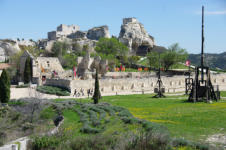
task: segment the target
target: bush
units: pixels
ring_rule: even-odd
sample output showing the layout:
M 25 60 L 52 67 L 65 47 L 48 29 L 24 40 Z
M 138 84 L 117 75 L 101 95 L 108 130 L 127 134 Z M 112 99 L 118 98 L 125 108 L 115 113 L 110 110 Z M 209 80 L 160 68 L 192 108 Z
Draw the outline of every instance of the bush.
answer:
M 99 87 L 99 81 L 98 74 L 98 70 L 96 70 L 95 84 L 95 88 L 93 97 L 94 103 L 94 104 L 98 104 L 98 102 L 101 97 L 101 95 Z
M 33 130 L 34 128 L 34 124 L 27 122 L 23 124 L 22 127 L 23 131 L 29 130 Z
M 15 101 L 13 101 L 12 100 L 8 102 L 8 105 L 13 106 L 21 106 L 26 104 L 27 103 L 19 100 Z
M 5 142 L 7 138 L 7 134 L 5 132 L 1 131 L 0 132 L 0 146 L 4 145 L 4 141 Z
M 61 139 L 55 136 L 46 136 L 40 137 L 36 136 L 38 137 L 33 137 L 32 148 L 32 150 L 36 150 L 47 149 L 53 149 L 53 148 L 58 146 L 60 144 L 61 140 Z
M 78 137 L 69 142 L 69 147 L 71 147 L 67 149 L 78 150 L 91 150 L 89 149 L 96 150 L 100 150 L 113 149 L 117 149 L 115 148 L 118 142 L 118 139 L 115 137 L 111 136 L 95 135 L 97 136 L 80 137 Z
M 102 131 L 99 129 L 90 127 L 88 124 L 84 124 L 82 128 L 79 130 L 84 133 L 89 133 L 94 134 L 99 133 Z
M 54 117 L 56 113 L 53 109 L 52 107 L 47 107 L 49 108 L 46 108 L 40 112 L 40 118 L 43 119 L 50 119 Z
M 25 88 L 29 87 L 29 84 L 25 84 L 21 85 L 17 85 L 16 88 Z
M 69 91 L 68 91 L 64 89 L 59 87 L 47 86 L 38 86 L 37 88 L 37 92 L 38 91 L 42 93 L 50 94 L 60 96 L 70 96 L 70 95 Z
M 24 82 L 27 83 L 31 82 L 32 78 L 32 64 L 30 56 L 29 58 L 28 56 L 25 63 L 24 76 Z
M 0 80 L 0 102 L 3 103 L 8 103 L 8 102 L 10 99 L 10 79 L 8 74 L 6 70 L 4 69 L 1 75 Z
M 194 149 L 201 150 L 208 150 L 210 149 L 209 145 L 205 144 L 197 143 L 189 141 L 185 139 L 179 138 L 175 138 L 177 139 L 173 139 L 172 142 L 172 146 L 177 147 L 183 147 L 187 146 L 185 147 L 190 147 Z

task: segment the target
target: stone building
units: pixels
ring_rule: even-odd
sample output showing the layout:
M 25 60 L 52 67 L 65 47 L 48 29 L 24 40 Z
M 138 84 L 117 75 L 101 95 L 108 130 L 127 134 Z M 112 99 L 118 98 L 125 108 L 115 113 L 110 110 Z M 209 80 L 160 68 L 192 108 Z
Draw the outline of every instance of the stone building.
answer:
M 58 26 L 56 31 L 48 32 L 48 40 L 56 40 L 61 38 L 65 38 L 69 35 L 73 33 L 75 33 L 75 32 L 80 30 L 80 27 L 76 25 L 68 25 L 60 24 L 62 25 Z
M 33 56 L 27 51 L 25 51 L 21 57 L 20 60 L 20 81 L 24 81 L 24 74 L 25 64 L 28 57 L 30 57 L 32 61 L 31 60 L 32 70 L 32 82 L 39 84 L 42 84 L 42 81 L 44 81 L 48 78 L 70 78 L 72 75 L 72 71 L 65 71 L 62 66 L 58 58 L 56 57 L 38 57 L 36 58 Z

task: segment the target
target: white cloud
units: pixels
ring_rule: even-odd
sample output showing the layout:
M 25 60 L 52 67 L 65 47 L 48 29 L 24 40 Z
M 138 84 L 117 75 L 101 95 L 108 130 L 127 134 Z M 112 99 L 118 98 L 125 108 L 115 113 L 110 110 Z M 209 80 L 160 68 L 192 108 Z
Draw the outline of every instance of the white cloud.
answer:
M 205 11 L 204 14 L 207 15 L 226 15 L 226 10 L 222 11 Z M 195 13 L 200 15 L 201 13 L 202 12 L 197 12 Z

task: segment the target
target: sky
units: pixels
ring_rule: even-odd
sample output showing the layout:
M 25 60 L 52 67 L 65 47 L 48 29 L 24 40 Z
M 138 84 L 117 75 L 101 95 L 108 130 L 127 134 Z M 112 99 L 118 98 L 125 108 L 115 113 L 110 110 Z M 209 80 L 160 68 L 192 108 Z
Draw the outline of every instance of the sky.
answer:
M 79 25 L 81 30 L 85 31 L 95 26 L 108 25 L 109 29 L 111 35 L 118 36 L 119 34 L 123 18 L 134 17 L 143 24 L 148 33 L 155 38 L 156 45 L 168 47 L 175 43 L 179 43 L 180 47 L 185 48 L 190 53 L 200 53 L 201 45 L 201 8 L 203 4 L 205 8 L 205 53 L 217 53 L 226 52 L 226 0 L 0 0 L 0 39 L 10 38 L 11 39 L 21 38 L 39 40 L 37 39 L 47 38 L 47 32 L 56 30 L 56 27 L 61 24 L 74 24 Z

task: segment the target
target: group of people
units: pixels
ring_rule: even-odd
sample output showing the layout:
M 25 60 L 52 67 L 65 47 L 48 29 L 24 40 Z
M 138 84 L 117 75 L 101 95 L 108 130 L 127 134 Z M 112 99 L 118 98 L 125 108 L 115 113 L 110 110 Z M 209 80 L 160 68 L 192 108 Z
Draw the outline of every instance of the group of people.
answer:
M 83 88 L 80 88 L 80 90 L 75 89 L 74 92 L 74 93 L 73 97 L 77 97 L 84 96 L 85 95 L 84 90 Z M 87 94 L 89 99 L 89 96 L 92 96 L 94 91 L 93 92 L 93 88 L 89 89 L 87 89 Z

